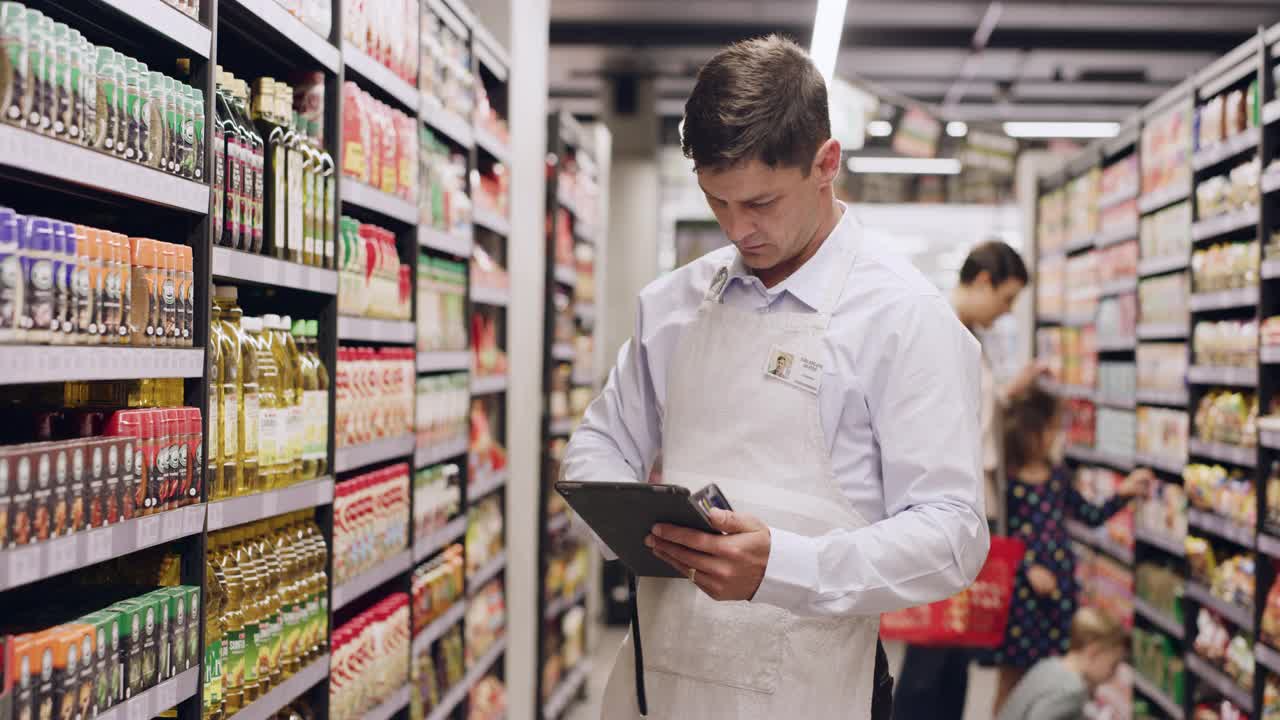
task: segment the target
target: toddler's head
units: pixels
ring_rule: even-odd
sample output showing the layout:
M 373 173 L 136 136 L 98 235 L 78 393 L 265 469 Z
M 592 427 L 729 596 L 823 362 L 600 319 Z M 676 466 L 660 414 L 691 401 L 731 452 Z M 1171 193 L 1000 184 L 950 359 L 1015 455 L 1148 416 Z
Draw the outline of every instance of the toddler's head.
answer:
M 1071 627 L 1070 650 L 1075 665 L 1091 688 L 1095 688 L 1109 680 L 1125 657 L 1128 646 L 1128 637 L 1123 627 L 1103 613 L 1093 608 L 1081 608 L 1074 616 Z
M 1059 455 L 1060 421 L 1059 406 L 1056 398 L 1033 384 L 1029 389 L 1012 398 L 1004 414 L 1004 442 L 1006 466 L 1013 473 L 1037 463 L 1054 463 Z

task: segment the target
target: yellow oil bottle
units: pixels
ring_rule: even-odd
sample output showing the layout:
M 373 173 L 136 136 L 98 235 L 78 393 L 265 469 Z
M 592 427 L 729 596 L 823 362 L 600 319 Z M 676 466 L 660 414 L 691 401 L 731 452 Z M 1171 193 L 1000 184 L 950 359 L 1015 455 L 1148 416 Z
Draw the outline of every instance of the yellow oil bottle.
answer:
M 240 344 L 239 321 L 242 313 L 238 305 L 238 289 L 233 286 L 218 286 L 214 301 L 220 312 L 220 350 L 221 378 L 223 389 L 220 413 L 223 425 L 220 433 L 223 446 L 222 459 L 222 479 L 225 490 L 225 497 L 247 494 L 241 470 L 242 457 L 239 448 L 239 425 L 241 398 L 240 366 Z
M 224 658 L 223 650 L 224 636 L 223 615 L 227 599 L 214 571 L 216 542 L 212 537 L 206 554 L 205 577 L 205 589 L 203 623 L 205 652 L 203 662 L 203 687 L 202 720 L 220 720 L 224 718 L 223 680 Z
M 281 602 L 279 591 L 281 583 L 281 571 L 279 559 L 274 552 L 274 545 L 271 539 L 272 532 L 268 520 L 255 525 L 252 541 L 256 546 L 260 571 L 265 579 L 261 589 L 265 612 L 263 624 L 267 629 L 267 640 L 261 646 L 259 652 L 259 676 L 260 684 L 266 679 L 262 692 L 266 692 L 280 683 L 282 676 L 280 664 L 281 638 L 282 633 Z
M 223 387 L 221 381 L 221 348 L 223 343 L 221 335 L 221 309 L 215 304 L 211 307 L 210 324 L 210 334 L 207 351 L 208 390 L 207 415 L 204 421 L 208 431 L 208 443 L 206 455 L 206 482 L 210 500 L 214 500 L 224 498 L 225 487 L 222 481 L 222 452 L 220 411 L 223 405 Z
M 226 599 L 222 614 L 222 620 L 226 657 L 223 668 L 223 699 L 224 715 L 229 718 L 244 706 L 245 659 L 247 650 L 244 606 L 245 590 L 243 577 L 237 564 L 233 544 L 233 531 L 225 531 L 217 535 L 217 551 L 214 566 L 215 577 Z
M 292 323 L 290 339 L 296 345 L 299 375 L 301 383 L 301 417 L 303 437 L 303 448 L 300 479 L 305 481 L 319 476 L 317 458 L 321 456 L 321 440 L 319 434 L 321 429 L 320 416 L 322 412 L 327 416 L 327 396 L 321 396 L 315 364 L 306 346 L 306 333 L 307 321 L 297 320 Z M 321 409 L 321 401 L 325 405 Z
M 257 492 L 263 488 L 259 475 L 260 399 L 259 371 L 256 339 L 245 328 L 245 318 L 241 317 L 237 319 L 237 330 L 240 336 L 240 351 L 239 368 L 241 384 L 240 418 L 239 422 L 240 434 L 239 444 L 242 485 L 250 492 Z
M 277 470 L 273 487 L 285 487 L 295 482 L 294 462 L 297 455 L 295 445 L 295 429 L 292 416 L 296 398 L 296 390 L 295 381 L 296 369 L 290 357 L 280 327 L 283 321 L 277 314 L 263 315 L 264 328 L 263 335 L 278 370 L 277 391 L 277 411 L 280 417 L 278 456 L 276 466 Z M 300 457 L 298 463 L 300 471 Z
M 292 322 L 290 316 L 284 316 L 277 327 L 278 337 L 290 369 L 291 390 L 289 416 L 291 455 L 291 482 L 297 482 L 304 479 L 303 469 L 306 438 L 306 420 L 304 408 L 304 388 L 302 356 L 290 331 Z
M 242 324 L 248 335 L 253 341 L 258 383 L 258 474 L 257 489 L 262 490 L 274 487 L 279 464 L 280 450 L 279 436 L 282 424 L 278 406 L 279 369 L 271 352 L 268 338 L 264 330 L 264 319 L 245 317 Z
M 233 531 L 233 557 L 240 574 L 242 589 L 241 602 L 244 619 L 243 698 L 244 705 L 250 704 L 261 696 L 261 681 L 258 672 L 262 638 L 261 623 L 264 607 L 262 602 L 261 585 L 257 564 L 252 552 L 252 544 L 248 540 L 248 529 L 239 528 Z
M 329 430 L 329 412 L 330 375 L 321 357 L 318 341 L 318 320 L 307 320 L 307 348 L 312 360 L 317 376 L 317 393 L 315 401 L 315 418 L 319 425 L 318 431 L 319 445 L 317 452 L 317 477 L 328 473 L 327 459 Z

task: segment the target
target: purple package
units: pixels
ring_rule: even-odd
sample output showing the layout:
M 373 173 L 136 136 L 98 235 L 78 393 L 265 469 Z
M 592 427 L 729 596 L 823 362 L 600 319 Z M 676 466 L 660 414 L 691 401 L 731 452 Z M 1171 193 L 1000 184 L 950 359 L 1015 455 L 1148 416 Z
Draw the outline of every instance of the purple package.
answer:
M 28 218 L 20 225 L 25 241 L 26 251 L 22 260 L 26 286 L 26 298 L 23 321 L 28 342 L 39 344 L 49 342 L 54 312 L 54 275 L 51 254 L 53 250 L 53 233 L 52 222 L 46 218 Z
M 12 342 L 18 330 L 20 314 L 25 295 L 19 238 L 18 222 L 19 216 L 11 208 L 0 208 L 0 342 Z

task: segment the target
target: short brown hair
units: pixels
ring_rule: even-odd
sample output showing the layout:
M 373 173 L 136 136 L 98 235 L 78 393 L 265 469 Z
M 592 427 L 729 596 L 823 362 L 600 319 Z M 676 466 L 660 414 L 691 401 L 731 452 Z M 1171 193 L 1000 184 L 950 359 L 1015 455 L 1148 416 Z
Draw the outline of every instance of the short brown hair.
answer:
M 682 134 L 682 154 L 694 161 L 696 169 L 723 169 L 756 158 L 771 167 L 800 167 L 806 175 L 819 147 L 831 137 L 826 84 L 807 54 L 794 41 L 775 35 L 737 42 L 716 54 L 699 72 L 694 89 L 686 103 Z
M 1004 448 L 1006 467 L 1010 472 L 1017 472 L 1033 462 L 1044 457 L 1049 448 L 1043 447 L 1045 433 L 1058 418 L 1059 405 L 1055 397 L 1039 387 L 1034 385 L 1011 399 L 1003 415 Z
M 1127 646 L 1128 641 L 1126 632 L 1122 626 L 1106 614 L 1094 608 L 1086 607 L 1078 610 L 1073 617 L 1070 633 L 1070 651 L 1080 651 L 1091 645 L 1100 644 L 1109 648 L 1122 648 Z
M 1007 280 L 1012 279 L 1025 286 L 1029 280 L 1028 271 L 1020 255 L 1007 243 L 997 240 L 992 240 L 979 244 L 970 250 L 960 270 L 960 284 L 970 285 L 981 272 L 987 272 L 993 286 L 999 286 Z

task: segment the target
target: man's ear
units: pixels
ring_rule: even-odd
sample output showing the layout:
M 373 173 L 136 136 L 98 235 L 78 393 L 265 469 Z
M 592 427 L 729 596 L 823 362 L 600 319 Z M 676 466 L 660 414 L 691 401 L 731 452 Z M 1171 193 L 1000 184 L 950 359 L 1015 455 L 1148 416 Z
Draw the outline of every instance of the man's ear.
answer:
M 833 184 L 840 171 L 841 155 L 841 147 L 839 141 L 834 138 L 830 138 L 821 145 L 816 154 L 811 172 L 817 173 L 821 185 L 825 186 Z

